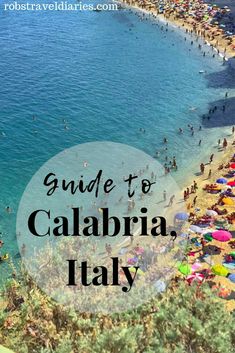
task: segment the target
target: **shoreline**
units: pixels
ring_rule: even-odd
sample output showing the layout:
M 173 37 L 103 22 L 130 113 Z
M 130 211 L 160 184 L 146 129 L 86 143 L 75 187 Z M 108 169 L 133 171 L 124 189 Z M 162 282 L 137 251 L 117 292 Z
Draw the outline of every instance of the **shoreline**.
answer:
M 156 7 L 153 10 L 154 4 L 148 3 L 140 5 L 140 1 L 124 0 L 118 0 L 117 2 L 122 5 L 128 8 L 138 10 L 142 13 L 147 15 L 151 15 L 155 18 L 167 25 L 168 23 L 175 28 L 178 28 L 182 30 L 182 32 L 190 35 L 194 35 L 198 39 L 203 40 L 205 45 L 210 46 L 216 54 L 223 58 L 227 61 L 230 59 L 235 58 L 235 33 L 231 38 L 231 43 L 226 43 L 226 39 L 222 37 L 225 35 L 224 31 L 215 25 L 211 28 L 207 30 L 203 29 L 203 25 L 199 22 L 195 25 L 191 18 L 186 16 L 184 19 L 180 18 L 176 18 L 177 14 L 176 13 L 170 14 L 164 12 L 160 13 Z M 219 33 L 221 34 L 214 34 L 214 32 Z M 200 4 L 203 6 L 206 4 Z M 234 49 L 231 49 L 233 45 Z
M 131 4 L 131 0 L 114 0 L 118 3 L 125 6 L 125 8 L 130 9 L 133 11 L 134 9 L 140 12 L 154 17 L 154 19 L 158 20 L 164 24 L 172 26 L 172 27 L 181 31 L 181 34 L 185 34 L 193 36 L 205 42 L 202 44 L 206 46 L 213 46 L 213 51 L 217 51 L 216 47 L 211 42 L 207 40 L 202 36 L 198 36 L 194 31 L 192 33 L 188 32 L 186 34 L 183 30 L 187 28 L 189 30 L 194 28 L 186 24 L 182 21 L 172 20 L 171 18 L 167 18 L 162 14 L 158 14 L 157 10 L 153 11 L 143 7 L 138 6 L 138 1 L 133 1 Z M 191 178 L 197 179 L 201 177 L 196 176 L 196 170 L 192 174 L 185 177 L 184 181 L 180 187 L 183 190 L 190 182 Z M 235 49 L 232 56 L 224 56 L 221 52 L 216 54 L 222 58 L 224 57 L 226 61 L 227 61 L 233 57 L 235 61 Z M 215 160 L 218 156 L 217 153 L 217 149 L 215 149 L 213 145 L 209 151 L 208 149 L 208 154 L 215 153 Z M 230 135 L 221 136 L 220 138 L 223 139 L 224 137 L 227 138 L 229 146 L 232 141 L 233 137 L 231 133 Z M 229 148 L 228 146 L 226 155 L 228 158 L 228 152 Z M 221 162 L 220 157 L 217 163 L 220 164 Z M 235 44 L 235 34 L 233 38 Z M 233 125 L 230 125 L 232 129 Z M 228 126 L 224 126 L 224 128 L 226 127 Z M 232 150 L 231 146 L 230 147 Z

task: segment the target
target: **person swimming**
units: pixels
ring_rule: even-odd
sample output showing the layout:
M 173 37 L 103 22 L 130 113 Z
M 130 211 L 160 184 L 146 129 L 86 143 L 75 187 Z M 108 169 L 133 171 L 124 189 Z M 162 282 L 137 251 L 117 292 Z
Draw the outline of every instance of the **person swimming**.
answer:
M 10 213 L 8 214 L 12 213 L 12 208 L 11 210 L 10 206 L 7 206 L 5 209 L 7 213 Z

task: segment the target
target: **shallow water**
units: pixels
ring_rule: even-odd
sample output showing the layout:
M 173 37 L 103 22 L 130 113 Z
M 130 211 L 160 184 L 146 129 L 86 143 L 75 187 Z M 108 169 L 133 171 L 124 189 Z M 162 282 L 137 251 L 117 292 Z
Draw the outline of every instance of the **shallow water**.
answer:
M 43 163 L 63 149 L 80 143 L 97 140 L 107 140 L 130 144 L 152 155 L 164 149 L 162 141 L 165 135 L 168 139 L 168 155 L 170 159 L 175 154 L 179 169 L 175 176 L 179 184 L 183 184 L 188 174 L 197 171 L 199 162 L 209 155 L 211 147 L 216 144 L 217 138 L 226 134 L 232 129 L 228 126 L 221 131 L 221 126 L 226 125 L 226 117 L 222 113 L 217 116 L 216 124 L 203 123 L 200 116 L 208 110 L 208 104 L 224 98 L 225 92 L 235 87 L 226 86 L 232 73 L 222 63 L 221 59 L 212 59 L 210 49 L 206 49 L 210 54 L 203 58 L 200 51 L 190 44 L 190 38 L 185 42 L 183 33 L 170 27 L 168 32 L 161 31 L 154 20 L 140 21 L 137 16 L 126 10 L 117 13 L 109 12 L 88 12 L 70 13 L 62 12 L 26 13 L 0 12 L 0 45 L 1 49 L 0 72 L 0 129 L 2 133 L 0 140 L 0 172 L 1 190 L 0 227 L 5 244 L 3 252 L 10 252 L 13 256 L 18 252 L 15 237 L 15 217 L 19 200 L 31 177 Z M 187 124 L 193 124 L 195 128 L 195 136 L 191 137 Z M 15 211 L 11 214 L 7 214 L 4 209 L 8 204 Z M 184 128 L 185 132 L 182 136 L 177 133 L 179 127 Z M 217 78 L 219 74 L 224 83 L 220 88 Z M 66 119 L 69 130 L 65 130 L 62 119 Z M 165 152 L 162 152 L 159 161 L 165 160 Z M 200 132 L 196 131 L 201 124 L 204 129 Z M 6 271 L 6 265 L 1 265 L 2 272 Z M 202 138 L 202 146 L 198 148 L 198 142 Z M 199 70 L 204 70 L 207 74 L 199 74 Z M 147 132 L 141 133 L 139 128 L 144 128 Z M 32 120 L 34 114 L 38 119 Z M 193 106 L 197 110 L 190 110 Z

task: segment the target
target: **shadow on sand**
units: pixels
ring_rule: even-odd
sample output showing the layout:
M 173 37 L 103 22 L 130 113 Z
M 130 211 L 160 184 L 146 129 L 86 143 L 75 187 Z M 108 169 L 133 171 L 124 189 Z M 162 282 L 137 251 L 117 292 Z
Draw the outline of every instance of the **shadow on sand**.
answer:
M 209 103 L 208 108 L 208 113 L 202 117 L 202 124 L 204 128 L 222 127 L 227 126 L 235 125 L 235 97 L 229 97 L 229 94 L 227 98 L 222 99 Z M 209 74 L 205 76 L 208 82 L 208 87 L 228 90 L 235 89 L 235 59 L 233 58 L 228 60 L 223 66 L 223 70 Z M 216 106 L 216 110 L 214 112 L 209 114 L 209 109 L 213 110 Z

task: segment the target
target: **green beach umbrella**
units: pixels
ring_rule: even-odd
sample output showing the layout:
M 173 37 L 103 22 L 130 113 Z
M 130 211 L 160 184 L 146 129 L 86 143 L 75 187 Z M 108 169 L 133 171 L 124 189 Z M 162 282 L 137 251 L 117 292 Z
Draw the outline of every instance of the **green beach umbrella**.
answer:
M 208 232 L 210 233 L 207 233 L 203 235 L 204 239 L 208 241 L 212 241 L 213 240 L 212 233 Z
M 187 265 L 189 264 L 184 264 L 180 263 L 182 264 L 178 265 L 178 268 L 179 272 L 180 272 L 184 275 L 188 275 L 192 273 L 191 266 Z

